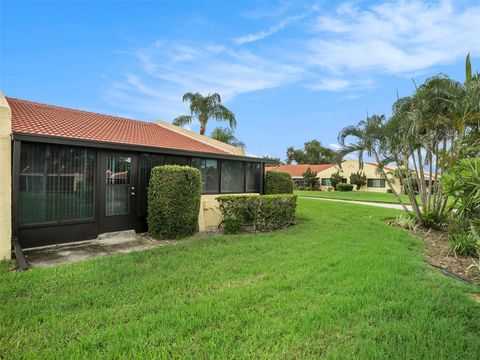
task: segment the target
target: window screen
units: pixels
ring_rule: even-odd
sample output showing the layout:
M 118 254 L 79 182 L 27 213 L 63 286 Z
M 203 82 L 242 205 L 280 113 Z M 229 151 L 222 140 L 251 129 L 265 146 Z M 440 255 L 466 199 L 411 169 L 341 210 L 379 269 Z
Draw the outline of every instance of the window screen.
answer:
M 261 176 L 261 164 L 259 163 L 247 163 L 246 166 L 246 191 L 249 192 L 260 192 Z
M 239 161 L 222 160 L 221 165 L 221 193 L 239 193 L 244 192 L 244 184 L 245 176 L 243 163 Z
M 151 169 L 156 166 L 160 166 L 164 164 L 165 159 L 163 155 L 153 154 L 141 154 L 140 158 L 139 167 L 139 186 L 138 190 L 139 202 L 139 214 L 143 215 L 147 213 L 147 204 L 148 188 L 150 179 Z
M 218 193 L 218 164 L 217 160 L 210 159 L 196 158 L 192 158 L 191 165 L 201 171 L 202 179 L 202 193 Z
M 64 220 L 90 219 L 94 217 L 95 169 L 96 163 L 96 155 L 95 150 L 77 147 L 58 146 L 24 142 L 21 147 L 19 197 L 19 224 L 26 224 L 48 222 L 56 222 Z

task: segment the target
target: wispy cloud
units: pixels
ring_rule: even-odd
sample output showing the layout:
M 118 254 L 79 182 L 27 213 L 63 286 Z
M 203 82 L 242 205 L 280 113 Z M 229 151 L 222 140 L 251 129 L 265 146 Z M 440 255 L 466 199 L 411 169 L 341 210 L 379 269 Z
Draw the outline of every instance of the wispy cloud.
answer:
M 361 10 L 352 6 L 341 5 L 334 13 L 317 17 L 312 26 L 315 36 L 309 40 L 309 47 L 312 52 L 312 64 L 336 73 L 348 71 L 374 71 L 397 75 L 414 73 L 442 64 L 450 63 L 464 56 L 469 52 L 480 54 L 480 7 L 479 3 L 469 6 L 456 6 L 450 1 L 435 3 L 419 1 L 396 1 L 385 3 Z
M 355 98 L 375 88 L 379 76 L 411 76 L 434 67 L 452 63 L 465 56 L 469 51 L 474 57 L 480 54 L 480 4 L 476 2 L 458 4 L 451 1 L 430 2 L 397 0 L 364 7 L 362 3 L 343 3 L 328 13 L 316 6 L 300 6 L 294 9 L 292 3 L 284 6 L 290 14 L 294 12 L 301 15 L 287 17 L 285 9 L 275 15 L 277 23 L 266 30 L 241 36 L 227 42 L 201 42 L 191 43 L 187 41 L 162 39 L 148 46 L 131 50 L 129 54 L 134 60 L 132 65 L 108 90 L 106 97 L 111 103 L 126 111 L 132 108 L 149 116 L 172 119 L 188 109 L 180 101 L 185 92 L 192 91 L 204 93 L 219 92 L 225 102 L 242 94 L 274 88 L 295 83 L 315 91 L 335 92 L 346 98 Z M 243 46 L 277 34 L 266 47 Z M 290 31 L 287 39 L 281 37 L 281 30 L 296 21 L 295 31 Z M 255 17 L 264 17 L 265 13 L 258 12 Z
M 134 70 L 113 85 L 107 96 L 108 100 L 118 106 L 131 107 L 133 102 L 136 106 L 142 104 L 143 108 L 166 118 L 172 118 L 187 110 L 181 103 L 182 96 L 185 92 L 193 91 L 205 94 L 215 92 L 220 93 L 224 102 L 240 94 L 272 88 L 297 81 L 304 74 L 302 68 L 292 64 L 285 64 L 262 58 L 245 50 L 233 50 L 224 46 L 208 45 L 202 47 L 164 41 L 159 41 L 151 46 L 143 49 L 136 50 L 133 54 L 138 63 Z
M 234 39 L 234 42 L 241 45 L 261 40 L 276 33 L 284 28 L 291 23 L 304 17 L 304 15 L 300 15 L 298 16 L 290 17 L 272 26 L 267 30 L 262 31 L 252 34 L 248 34 Z

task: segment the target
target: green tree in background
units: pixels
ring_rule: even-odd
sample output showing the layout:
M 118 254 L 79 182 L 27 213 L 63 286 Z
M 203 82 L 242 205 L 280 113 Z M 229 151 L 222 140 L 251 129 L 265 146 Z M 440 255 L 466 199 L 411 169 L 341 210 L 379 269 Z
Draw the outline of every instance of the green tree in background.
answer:
M 322 146 L 321 142 L 317 140 L 312 140 L 304 143 L 304 149 L 296 149 L 293 147 L 289 147 L 286 153 L 287 157 L 286 161 L 288 165 L 294 162 L 298 164 L 324 164 L 331 163 L 335 153 L 332 149 Z
M 210 137 L 214 139 L 233 146 L 243 149 L 247 146 L 243 142 L 236 138 L 232 129 L 218 127 L 214 129 L 210 135 Z
M 362 171 L 357 171 L 359 172 L 353 173 L 351 174 L 350 179 L 350 184 L 355 185 L 356 185 L 356 189 L 359 190 L 362 186 L 366 185 L 367 181 L 367 177 L 366 176 Z
M 307 186 L 310 188 L 317 188 L 318 184 L 317 174 L 310 169 L 310 167 L 308 167 L 306 171 L 302 174 L 304 181 L 305 186 Z

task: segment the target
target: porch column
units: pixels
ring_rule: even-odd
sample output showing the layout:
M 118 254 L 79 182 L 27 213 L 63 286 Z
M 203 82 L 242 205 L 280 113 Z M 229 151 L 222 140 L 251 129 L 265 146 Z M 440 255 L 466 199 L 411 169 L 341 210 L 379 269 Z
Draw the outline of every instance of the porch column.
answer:
M 12 229 L 11 206 L 11 197 L 12 193 L 11 184 L 11 129 L 12 124 L 11 110 L 2 92 L 0 90 L 0 260 L 11 259 L 11 245 Z

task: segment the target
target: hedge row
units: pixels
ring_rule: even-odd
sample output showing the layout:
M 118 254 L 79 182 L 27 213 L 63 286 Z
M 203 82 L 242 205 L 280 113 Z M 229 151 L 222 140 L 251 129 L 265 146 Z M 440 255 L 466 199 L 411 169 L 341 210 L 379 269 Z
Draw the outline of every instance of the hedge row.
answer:
M 286 194 L 282 195 L 252 195 L 230 196 L 221 196 L 217 198 L 222 216 L 223 220 L 224 230 L 227 233 L 237 233 L 245 230 L 245 225 L 251 225 L 254 231 L 267 231 L 285 227 L 295 223 L 296 199 L 296 195 L 291 195 Z
M 167 165 L 152 168 L 148 192 L 148 216 L 147 218 L 149 233 L 152 237 L 159 239 L 166 239 L 186 237 L 193 234 L 197 230 L 201 193 L 201 175 L 200 171 L 192 167 L 172 165 Z
M 294 183 L 290 174 L 286 172 L 274 171 L 268 171 L 265 176 L 265 194 L 293 194 Z
M 353 186 L 352 184 L 344 183 L 338 183 L 336 186 L 336 191 L 353 191 Z

